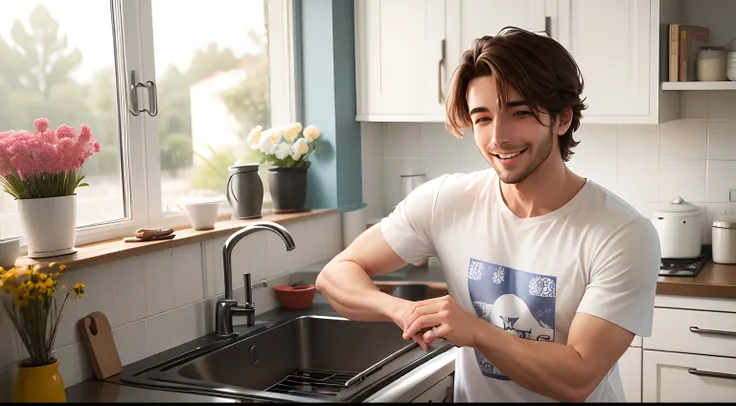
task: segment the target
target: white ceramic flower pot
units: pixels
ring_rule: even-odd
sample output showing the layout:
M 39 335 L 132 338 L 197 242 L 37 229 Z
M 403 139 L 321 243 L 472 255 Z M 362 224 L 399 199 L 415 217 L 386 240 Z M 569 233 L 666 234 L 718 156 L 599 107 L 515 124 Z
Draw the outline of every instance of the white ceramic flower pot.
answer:
M 77 252 L 75 247 L 77 208 L 77 195 L 29 199 L 17 199 L 16 202 L 20 220 L 22 233 L 27 243 L 29 258 L 45 258 L 71 254 Z

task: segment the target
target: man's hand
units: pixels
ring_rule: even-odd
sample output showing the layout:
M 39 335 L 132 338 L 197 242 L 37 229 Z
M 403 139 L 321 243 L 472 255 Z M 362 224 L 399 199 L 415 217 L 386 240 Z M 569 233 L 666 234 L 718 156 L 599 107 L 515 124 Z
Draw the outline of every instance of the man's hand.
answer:
M 485 321 L 461 307 L 449 296 L 441 297 L 413 303 L 413 309 L 405 317 L 403 321 L 404 329 L 403 339 L 413 337 L 425 329 L 422 338 L 428 346 L 437 338 L 443 338 L 456 346 L 475 346 L 478 339 L 478 332 Z

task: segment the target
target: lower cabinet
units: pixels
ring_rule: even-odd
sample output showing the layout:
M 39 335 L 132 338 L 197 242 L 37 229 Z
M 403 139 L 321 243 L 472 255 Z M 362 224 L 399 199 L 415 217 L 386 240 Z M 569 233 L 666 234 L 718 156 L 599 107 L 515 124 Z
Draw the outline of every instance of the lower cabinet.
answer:
M 420 395 L 411 401 L 411 403 L 453 403 L 454 373 L 449 375 Z
M 679 353 L 651 350 L 643 350 L 643 389 L 642 396 L 644 402 L 736 402 L 736 359 L 723 357 Z
M 619 371 L 626 400 L 626 402 L 638 403 L 642 401 L 642 348 L 630 347 L 618 361 Z

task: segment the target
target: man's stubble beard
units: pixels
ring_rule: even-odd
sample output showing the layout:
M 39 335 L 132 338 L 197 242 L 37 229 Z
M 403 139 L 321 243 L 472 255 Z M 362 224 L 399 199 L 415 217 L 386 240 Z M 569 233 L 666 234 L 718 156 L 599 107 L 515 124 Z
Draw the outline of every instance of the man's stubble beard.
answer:
M 491 165 L 494 169 L 502 182 L 509 184 L 517 184 L 522 182 L 538 169 L 537 168 L 550 156 L 553 149 L 553 143 L 554 136 L 553 131 L 550 127 L 548 135 L 539 146 L 537 154 L 522 172 L 515 176 L 507 173 L 503 175 L 496 166 L 491 163 Z M 532 151 L 528 150 L 523 153 L 528 153 Z

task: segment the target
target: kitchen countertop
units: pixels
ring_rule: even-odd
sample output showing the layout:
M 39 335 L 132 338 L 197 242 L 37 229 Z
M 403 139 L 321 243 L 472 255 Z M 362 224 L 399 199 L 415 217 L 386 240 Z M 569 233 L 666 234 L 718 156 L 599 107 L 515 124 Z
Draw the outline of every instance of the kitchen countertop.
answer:
M 656 295 L 664 295 L 684 296 L 723 299 L 736 299 L 736 265 L 715 264 L 710 259 L 697 277 L 672 276 L 664 277 L 660 276 L 657 281 Z M 419 267 L 408 265 L 394 273 L 372 277 L 374 281 L 386 284 L 400 285 L 420 283 L 427 283 L 436 287 L 446 287 L 443 270 L 440 264 L 436 259 L 432 258 L 427 266 Z M 307 266 L 296 271 L 291 282 L 301 280 L 307 283 L 313 283 L 317 273 L 323 268 L 326 262 L 322 262 Z
M 725 299 L 736 299 L 736 265 L 717 264 L 710 260 L 705 264 L 703 269 L 697 277 L 659 277 L 657 283 L 657 294 L 664 295 L 670 295 Z

